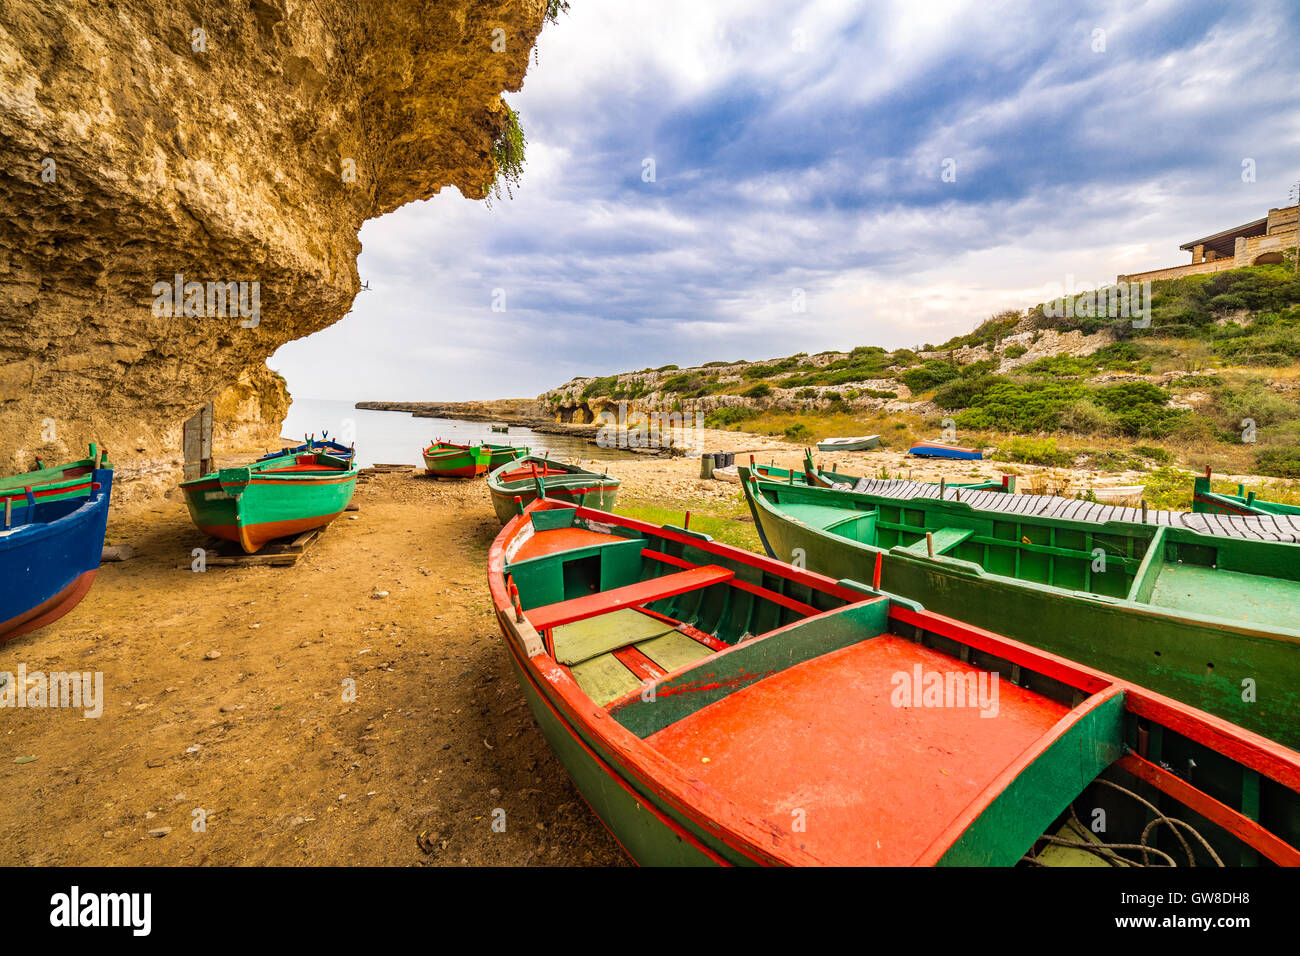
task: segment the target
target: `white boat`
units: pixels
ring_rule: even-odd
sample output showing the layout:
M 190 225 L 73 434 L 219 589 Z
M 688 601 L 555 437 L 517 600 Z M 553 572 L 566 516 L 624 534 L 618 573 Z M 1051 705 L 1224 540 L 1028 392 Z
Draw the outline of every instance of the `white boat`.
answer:
M 865 436 L 837 438 L 829 438 L 818 442 L 817 447 L 819 451 L 827 452 L 842 451 L 856 451 L 872 449 L 879 446 L 880 435 Z

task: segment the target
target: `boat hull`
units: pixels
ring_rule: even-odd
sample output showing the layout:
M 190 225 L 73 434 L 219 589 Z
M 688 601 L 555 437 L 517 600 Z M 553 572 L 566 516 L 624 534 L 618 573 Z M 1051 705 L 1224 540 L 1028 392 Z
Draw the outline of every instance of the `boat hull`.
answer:
M 741 856 L 730 862 L 722 854 L 726 848 L 711 848 L 703 841 L 705 836 L 682 819 L 673 816 L 669 808 L 644 793 L 615 768 L 615 757 L 598 741 L 586 736 L 565 715 L 565 706 L 558 696 L 549 694 L 536 669 L 523 654 L 508 624 L 497 619 L 510 652 L 512 669 L 528 706 L 552 751 L 561 762 L 580 795 L 627 854 L 638 864 L 648 866 L 713 866 L 746 861 Z
M 832 442 L 817 443 L 817 447 L 819 451 L 830 453 L 840 451 L 860 451 L 878 448 L 881 438 L 877 435 L 865 437 L 856 441 L 840 443 Z
M 1182 617 L 1167 610 L 981 573 L 973 564 L 908 556 L 843 539 L 830 541 L 827 535 L 756 504 L 748 484 L 745 491 L 767 554 L 786 562 L 798 557 L 808 569 L 832 578 L 871 583 L 879 554 L 881 589 L 922 603 L 926 609 L 995 632 L 1130 681 L 1223 718 L 1292 747 L 1300 747 L 1300 641 L 1247 625 L 1229 627 Z M 1257 688 L 1258 700 L 1243 701 L 1243 687 Z
M 272 540 L 323 527 L 339 516 L 350 502 L 355 489 L 356 469 L 319 478 L 255 474 L 238 495 L 229 492 L 215 474 L 181 485 L 195 526 L 216 538 L 237 543 L 248 553 L 255 553 Z
M 460 447 L 434 446 L 423 453 L 427 474 L 441 478 L 474 478 L 487 472 L 491 456 L 490 451 L 484 446 Z
M 111 493 L 112 471 L 104 468 L 93 473 L 98 487 L 88 498 L 41 502 L 27 518 L 30 522 L 8 535 L 0 536 L 0 643 L 49 625 L 76 607 L 89 591 L 96 576 L 102 552 Z
M 977 449 L 946 445 L 939 443 L 918 443 L 909 448 L 909 454 L 920 457 L 960 460 L 982 460 L 982 452 Z

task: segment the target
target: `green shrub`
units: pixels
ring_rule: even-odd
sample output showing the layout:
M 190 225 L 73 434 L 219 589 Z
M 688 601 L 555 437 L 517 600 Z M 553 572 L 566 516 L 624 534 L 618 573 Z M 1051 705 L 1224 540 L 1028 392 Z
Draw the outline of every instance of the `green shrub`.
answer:
M 772 390 L 770 385 L 764 381 L 751 386 L 740 393 L 742 397 L 754 399 L 764 398 L 770 395 Z
M 993 457 L 1002 460 L 1055 467 L 1067 467 L 1073 464 L 1074 454 L 1058 447 L 1055 438 L 1036 439 L 1016 436 L 1003 441 L 994 449 Z
M 950 362 L 939 360 L 929 360 L 918 368 L 914 368 L 902 373 L 898 378 L 914 393 L 924 392 L 957 378 L 961 374 L 958 366 Z
M 814 433 L 805 423 L 797 423 L 786 428 L 784 432 L 784 437 L 789 441 L 793 443 L 808 443 L 812 438 Z
M 1013 359 L 1018 358 L 1024 355 L 1029 351 L 1028 347 L 1021 345 L 1008 346 L 1004 351 L 1005 357 Z
M 1286 446 L 1258 450 L 1255 456 L 1255 469 L 1259 474 L 1282 478 L 1300 478 L 1300 446 Z
M 756 409 L 744 406 L 725 406 L 714 410 L 706 415 L 705 422 L 706 427 L 722 429 L 733 427 L 745 421 L 759 416 L 760 412 Z

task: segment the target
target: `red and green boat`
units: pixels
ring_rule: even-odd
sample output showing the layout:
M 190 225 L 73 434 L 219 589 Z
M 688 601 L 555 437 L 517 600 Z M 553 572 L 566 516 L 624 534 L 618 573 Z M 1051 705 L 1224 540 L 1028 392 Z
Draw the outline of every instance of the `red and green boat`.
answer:
M 596 473 L 571 464 L 543 457 L 527 455 L 493 470 L 488 477 L 488 485 L 495 513 L 503 524 L 520 513 L 527 504 L 540 496 L 605 511 L 613 510 L 621 480 L 604 473 Z
M 1194 479 L 1193 502 L 1193 511 L 1197 513 L 1254 516 L 1300 516 L 1300 505 L 1269 501 L 1256 497 L 1255 491 L 1247 492 L 1243 485 L 1238 484 L 1236 494 L 1224 493 L 1212 491 L 1211 469 L 1207 467 L 1204 476 Z
M 436 477 L 472 478 L 484 474 L 488 469 L 492 453 L 487 445 L 462 445 L 439 441 L 436 441 L 422 451 L 427 473 Z
M 1300 544 L 1259 540 L 1249 527 L 1239 537 L 1203 534 L 1177 525 L 1089 519 L 1089 515 L 1134 511 L 1085 501 L 972 492 L 961 501 L 931 497 L 896 498 L 763 480 L 742 469 L 742 483 L 766 553 L 835 578 L 880 580 L 883 589 L 923 603 L 933 610 L 1135 682 L 1289 745 L 1300 746 Z M 1063 516 L 1046 517 L 1039 510 L 1063 506 Z
M 93 474 L 96 469 L 113 469 L 106 455 L 93 441 L 89 446 L 89 453 L 86 458 L 61 465 L 47 466 L 38 458 L 36 467 L 28 472 L 12 476 L 0 477 L 0 498 L 12 498 L 16 504 L 26 499 L 27 489 L 31 489 L 32 495 L 38 502 L 62 500 L 68 498 L 88 497 L 92 493 Z
M 541 499 L 507 522 L 487 556 L 490 591 L 512 667 L 542 732 L 587 802 L 632 858 L 641 864 L 906 865 L 1297 865 L 1300 859 L 1300 754 L 1178 701 L 1053 654 L 935 613 L 861 583 L 830 578 L 715 542 L 707 536 Z M 1095 821 L 1103 809 L 1107 826 L 1100 836 L 1078 821 Z
M 258 461 L 244 467 L 221 469 L 180 484 L 192 519 L 199 529 L 217 538 L 239 543 L 246 553 L 255 553 L 272 540 L 326 526 L 345 510 L 354 493 L 358 469 L 353 463 L 321 453 L 287 455 Z

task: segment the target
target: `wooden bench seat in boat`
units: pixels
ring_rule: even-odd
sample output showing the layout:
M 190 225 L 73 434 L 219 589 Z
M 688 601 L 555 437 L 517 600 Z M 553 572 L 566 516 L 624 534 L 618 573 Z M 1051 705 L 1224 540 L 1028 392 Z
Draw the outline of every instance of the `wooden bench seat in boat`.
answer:
M 542 631 L 611 611 L 636 606 L 731 580 L 735 576 L 732 570 L 710 565 L 677 572 L 613 589 L 542 606 L 529 611 L 529 619 L 535 629 Z
M 935 555 L 944 554 L 953 549 L 974 535 L 974 530 L 967 528 L 942 528 L 932 532 L 931 536 Z M 929 546 L 927 539 L 923 538 L 909 545 L 902 546 L 901 550 L 916 554 L 927 555 Z

